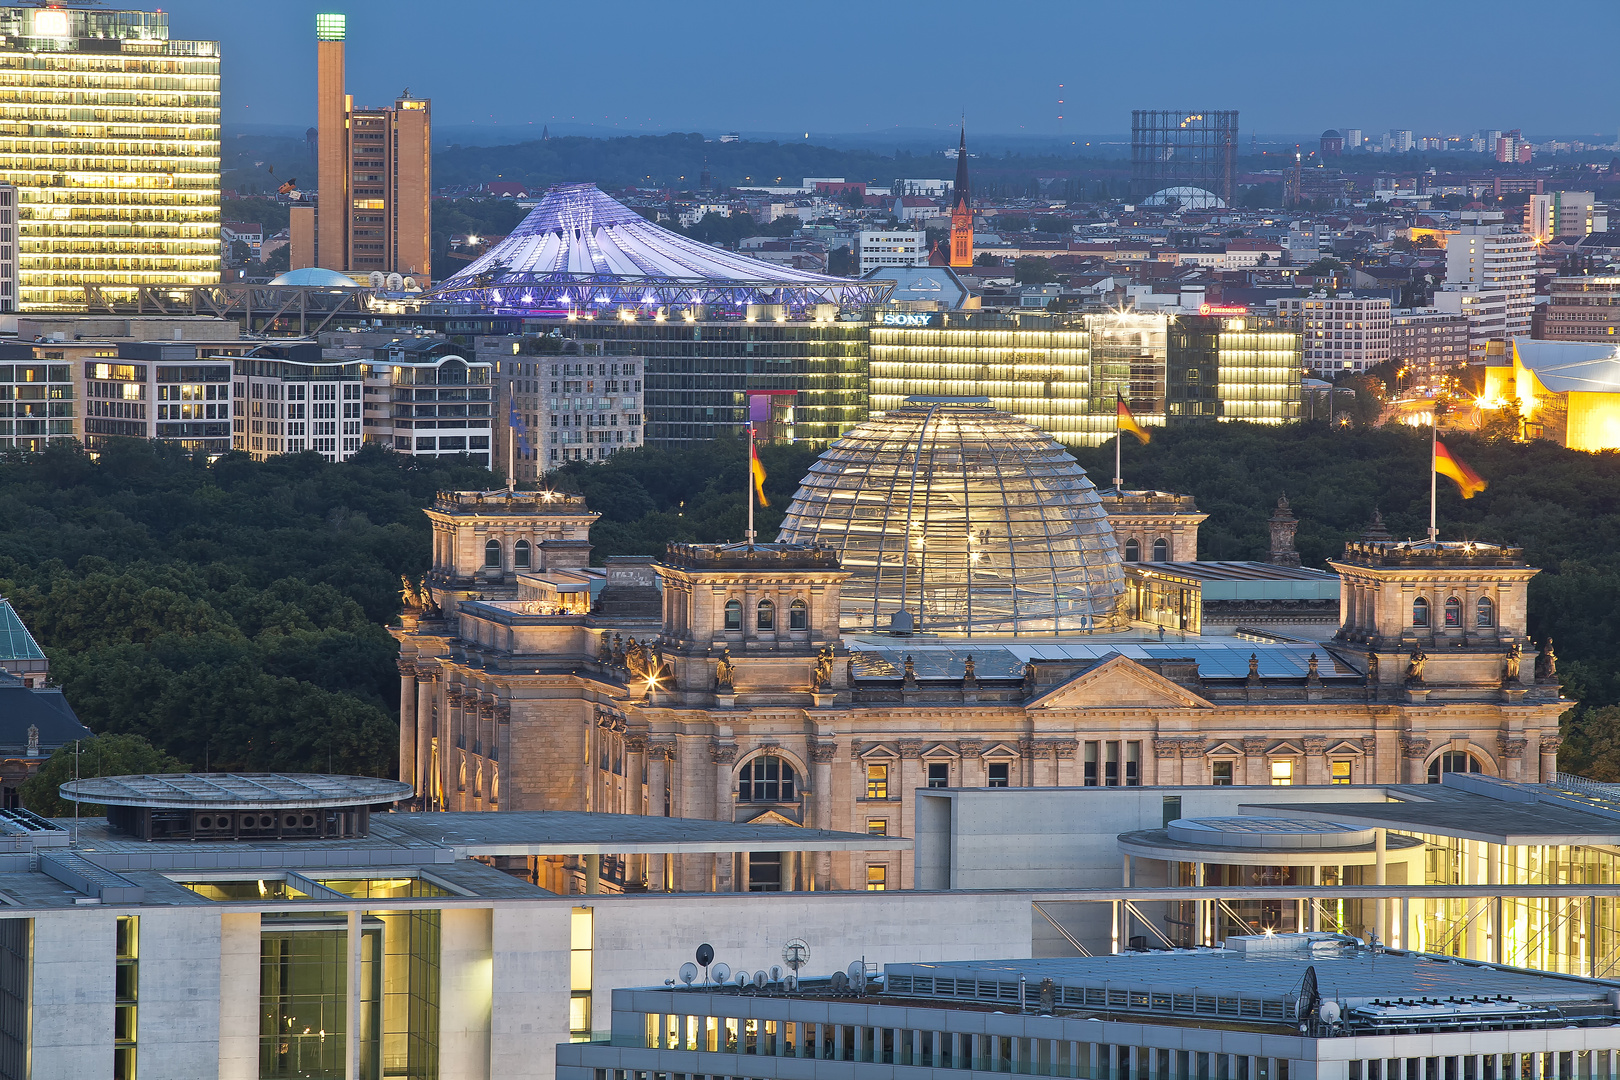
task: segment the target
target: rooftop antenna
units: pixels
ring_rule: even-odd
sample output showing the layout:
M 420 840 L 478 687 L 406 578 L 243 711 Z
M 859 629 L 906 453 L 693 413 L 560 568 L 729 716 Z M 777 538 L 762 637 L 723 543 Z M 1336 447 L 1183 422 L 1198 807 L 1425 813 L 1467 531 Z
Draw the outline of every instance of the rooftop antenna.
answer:
M 695 958 L 698 964 L 704 968 L 704 980 L 706 986 L 709 981 L 708 966 L 714 962 L 714 950 L 711 944 L 703 943 L 697 948 Z
M 679 977 L 686 986 L 690 987 L 695 980 L 698 973 L 698 968 L 693 962 L 685 962 L 679 970 Z

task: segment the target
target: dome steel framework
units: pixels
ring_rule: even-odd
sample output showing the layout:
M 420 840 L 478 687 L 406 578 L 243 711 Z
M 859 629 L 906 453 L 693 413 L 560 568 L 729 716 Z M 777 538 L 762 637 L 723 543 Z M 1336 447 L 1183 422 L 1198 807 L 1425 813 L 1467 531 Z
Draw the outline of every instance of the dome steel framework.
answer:
M 781 305 L 796 316 L 819 305 L 857 307 L 880 303 L 894 287 L 892 282 L 843 279 L 770 263 L 708 245 L 655 225 L 588 183 L 553 186 L 512 233 L 434 290 L 433 299 L 474 304 L 489 310 L 542 313 L 654 314 L 660 308 L 735 316 L 751 305 Z
M 1084 470 L 1045 432 L 993 408 L 987 399 L 909 398 L 904 406 L 854 428 L 820 456 L 802 482 L 784 518 L 779 540 L 834 547 L 852 576 L 842 587 L 842 626 L 845 630 L 910 632 L 971 636 L 1010 636 L 1113 632 L 1125 627 L 1119 608 L 1124 585 L 1120 556 L 1108 516 Z

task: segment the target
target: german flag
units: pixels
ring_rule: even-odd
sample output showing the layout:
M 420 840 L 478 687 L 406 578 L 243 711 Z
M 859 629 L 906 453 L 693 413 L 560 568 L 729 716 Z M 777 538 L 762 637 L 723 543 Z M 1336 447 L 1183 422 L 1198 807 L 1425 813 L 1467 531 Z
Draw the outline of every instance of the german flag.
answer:
M 1486 489 L 1487 483 L 1483 478 L 1449 451 L 1444 444 L 1436 439 L 1434 443 L 1434 471 L 1448 477 L 1458 485 L 1461 496 L 1465 499 L 1471 498 L 1477 493 Z
M 750 444 L 750 467 L 755 493 L 761 507 L 768 507 L 768 502 L 765 495 L 763 485 L 766 478 L 766 473 L 759 459 L 756 448 Z
M 1143 444 L 1149 443 L 1151 437 L 1150 433 L 1137 422 L 1123 396 L 1116 396 L 1117 430 L 1130 432 Z

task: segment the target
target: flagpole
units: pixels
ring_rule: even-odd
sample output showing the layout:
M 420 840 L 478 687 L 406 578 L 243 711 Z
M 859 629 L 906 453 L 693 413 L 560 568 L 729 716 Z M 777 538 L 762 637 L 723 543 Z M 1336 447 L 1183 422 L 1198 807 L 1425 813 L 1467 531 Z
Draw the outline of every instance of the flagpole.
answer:
M 1436 513 L 1437 491 L 1437 433 L 1439 414 L 1438 408 L 1435 409 L 1431 426 L 1431 467 L 1430 471 L 1431 491 L 1430 519 L 1428 533 L 1429 540 L 1432 544 L 1437 543 L 1438 534 Z
M 509 459 L 508 478 L 508 493 L 515 491 L 515 427 L 510 422 L 511 413 L 509 409 L 508 440 Z
M 1116 394 L 1116 465 L 1113 483 L 1118 494 L 1123 494 L 1123 485 L 1121 463 L 1121 446 L 1123 433 L 1120 423 L 1118 404 L 1121 399 Z
M 745 493 L 748 509 L 746 538 L 750 549 L 754 546 L 756 533 L 754 520 L 755 512 L 754 502 L 755 494 L 754 486 L 755 428 L 751 415 L 748 427 L 748 459 L 745 469 Z

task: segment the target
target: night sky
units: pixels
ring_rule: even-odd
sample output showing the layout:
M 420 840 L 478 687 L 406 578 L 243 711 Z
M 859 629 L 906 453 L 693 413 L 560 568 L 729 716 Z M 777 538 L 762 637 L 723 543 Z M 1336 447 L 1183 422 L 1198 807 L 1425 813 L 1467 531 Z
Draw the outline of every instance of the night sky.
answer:
M 1531 137 L 1620 138 L 1620 76 L 1608 55 L 1620 29 L 1620 1 L 1571 0 L 1547 7 L 1499 0 L 1429 0 L 1393 5 L 1254 0 L 1236 2 L 989 3 L 934 0 L 928 3 L 558 3 L 535 0 L 369 0 L 336 5 L 294 0 L 251 5 L 238 0 L 170 0 L 171 34 L 223 41 L 225 124 L 308 126 L 314 122 L 314 13 L 347 13 L 349 86 L 360 104 L 383 104 L 404 88 L 432 98 L 438 128 L 494 127 L 510 139 L 549 123 L 554 131 L 649 132 L 682 131 L 817 134 L 947 129 L 966 109 L 970 131 L 1082 138 L 1128 131 L 1131 108 L 1237 108 L 1244 135 L 1312 134 L 1328 127 L 1411 128 L 1419 135 L 1520 127 Z

